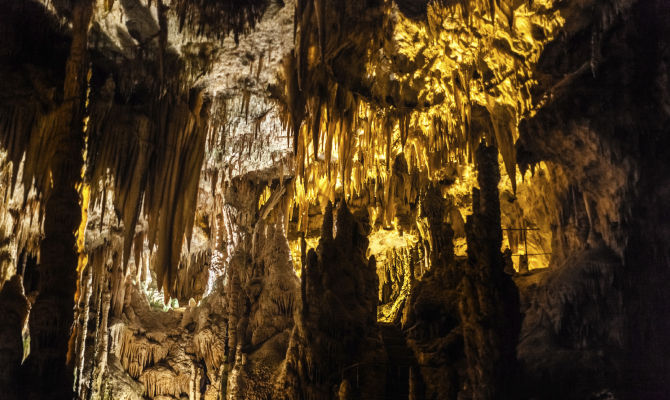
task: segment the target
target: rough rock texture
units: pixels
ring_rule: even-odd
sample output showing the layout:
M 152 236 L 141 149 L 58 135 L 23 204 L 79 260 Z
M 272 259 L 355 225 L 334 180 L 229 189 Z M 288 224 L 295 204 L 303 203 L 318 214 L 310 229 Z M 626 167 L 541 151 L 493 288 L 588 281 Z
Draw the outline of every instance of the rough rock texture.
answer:
M 302 279 L 303 290 L 302 306 L 293 331 L 277 388 L 277 397 L 288 399 L 337 399 L 337 393 L 342 384 L 353 398 L 371 398 L 384 384 L 384 374 L 373 366 L 385 365 L 385 355 L 382 349 L 376 322 L 377 292 L 377 278 L 374 258 L 365 259 L 368 242 L 365 236 L 366 229 L 357 222 L 349 211 L 345 202 L 339 202 L 334 225 L 332 205 L 327 208 L 322 229 L 322 236 L 316 251 L 310 250 L 303 268 Z
M 228 399 L 273 399 L 273 383 L 277 379 L 288 345 L 290 333 L 293 327 L 294 315 L 299 307 L 299 283 L 288 257 L 289 253 L 288 244 L 280 226 L 264 225 L 259 232 L 263 232 L 257 239 L 256 244 L 258 251 L 253 259 L 253 263 L 245 267 L 238 266 L 241 273 L 238 278 L 243 294 L 239 297 L 240 307 L 237 329 L 237 340 L 228 344 L 236 343 L 236 348 L 228 350 L 235 358 L 228 379 L 228 389 L 226 395 Z
M 473 189 L 473 215 L 467 217 L 466 228 L 468 247 L 468 266 L 459 287 L 460 292 L 459 309 L 463 332 L 465 352 L 468 366 L 468 379 L 466 392 L 474 399 L 515 398 L 517 389 L 516 346 L 520 329 L 519 298 L 518 292 L 511 279 L 504 271 L 504 261 L 500 251 L 502 239 L 498 185 L 500 178 L 497 148 L 481 143 L 475 156 L 478 170 L 478 181 L 480 190 Z
M 467 368 L 462 327 L 458 306 L 460 297 L 458 289 L 466 264 L 463 260 L 454 260 L 453 253 L 452 232 L 449 225 L 438 224 L 430 226 L 434 230 L 433 237 L 439 236 L 443 239 L 442 257 L 431 264 L 431 268 L 416 285 L 408 299 L 403 318 L 403 328 L 409 346 L 413 351 L 417 361 L 416 375 L 412 392 L 413 398 L 440 399 L 455 399 L 464 386 Z M 439 202 L 433 210 L 432 217 L 441 222 Z
M 668 298 L 660 294 L 668 276 L 667 235 L 669 218 L 659 200 L 667 196 L 668 168 L 663 160 L 667 160 L 667 129 L 669 117 L 667 22 L 670 12 L 665 2 L 663 1 L 595 3 L 589 17 L 577 9 L 565 36 L 546 50 L 539 67 L 551 95 L 538 114 L 521 125 L 521 135 L 517 147 L 521 166 L 541 160 L 549 160 L 562 170 L 570 186 L 572 203 L 564 202 L 562 207 L 573 209 L 564 214 L 580 220 L 576 234 L 582 240 L 562 241 L 562 254 L 615 254 L 619 261 L 614 264 L 612 290 L 603 291 L 604 300 L 598 302 L 600 315 L 607 315 L 605 326 L 618 325 L 619 313 L 607 314 L 617 298 L 622 298 L 625 318 L 623 333 L 626 361 L 617 365 L 623 372 L 618 378 L 594 383 L 592 388 L 595 392 L 604 386 L 624 397 L 647 398 L 665 398 L 670 368 L 666 357 L 654 349 L 667 348 L 667 322 Z M 602 348 L 612 341 L 603 337 L 589 348 Z M 583 341 L 593 342 L 587 331 L 571 347 Z M 589 263 L 581 263 L 584 267 L 583 275 L 589 273 Z M 598 271 L 606 283 L 610 274 Z
M 72 398 L 110 399 L 325 398 L 613 398 L 656 399 L 669 397 L 670 302 L 665 289 L 670 279 L 668 129 L 670 118 L 670 9 L 664 0 L 496 1 L 340 0 L 0 0 L 0 221 L 1 395 L 25 398 Z M 29 304 L 30 356 L 20 368 L 20 334 Z M 509 274 L 520 289 L 520 304 Z M 519 338 L 519 311 L 525 314 Z
M 185 395 L 191 398 L 216 398 L 221 391 L 221 368 L 225 360 L 225 353 L 222 345 L 226 336 L 226 330 L 218 328 L 223 319 L 218 312 L 212 312 L 208 302 L 197 306 L 193 303 L 186 308 L 166 311 L 151 308 L 144 294 L 135 287 L 131 287 L 130 295 L 121 317 L 112 319 L 109 324 L 109 352 L 102 365 L 92 366 L 85 372 L 95 378 L 90 389 L 93 398 L 125 398 L 130 399 L 146 397 L 151 398 L 180 398 Z M 83 383 L 88 386 L 88 380 Z
M 454 258 L 453 231 L 442 220 L 446 205 L 439 192 L 429 191 L 423 203 L 430 225 L 436 251 L 431 261 L 432 268 L 416 286 L 410 297 L 403 324 L 409 344 L 415 353 L 421 378 L 416 381 L 414 396 L 436 399 L 441 398 L 454 399 L 463 397 L 477 399 L 514 398 L 516 387 L 516 345 L 520 327 L 519 303 L 518 294 L 512 281 L 504 272 L 503 258 L 500 251 L 502 237 L 498 188 L 500 176 L 497 160 L 497 149 L 481 144 L 476 155 L 479 189 L 473 189 L 473 215 L 467 217 L 466 227 L 468 250 L 468 260 Z
M 377 272 L 379 280 L 379 298 L 378 319 L 383 321 L 396 323 L 400 320 L 407 297 L 414 288 L 418 279 L 424 275 L 425 269 L 425 262 L 422 248 L 417 242 L 401 247 L 392 247 L 383 254 L 374 257 L 377 261 Z
M 162 299 L 152 297 L 152 307 L 147 302 L 147 294 L 158 289 L 150 278 L 140 279 L 144 262 L 130 262 L 128 272 L 124 273 L 120 259 L 122 240 L 116 236 L 118 245 L 113 252 L 103 252 L 91 260 L 95 273 L 93 282 L 98 282 L 101 276 L 112 276 L 110 284 L 105 284 L 102 296 L 92 301 L 91 308 L 99 329 L 89 333 L 94 337 L 95 354 L 86 354 L 86 365 L 81 383 L 83 398 L 89 391 L 93 398 L 132 397 L 134 387 L 141 383 L 141 394 L 150 398 L 180 398 L 184 396 L 201 399 L 236 398 L 270 398 L 272 386 L 285 355 L 295 311 L 299 304 L 299 279 L 295 276 L 289 257 L 288 244 L 281 225 L 265 221 L 269 207 L 258 208 L 260 191 L 246 178 L 234 180 L 226 199 L 229 236 L 232 256 L 223 263 L 226 274 L 217 278 L 208 294 L 198 306 L 193 298 L 186 307 L 164 310 Z M 126 277 L 124 285 L 115 288 L 115 273 Z
M 563 265 L 539 272 L 535 275 L 517 277 L 516 281 L 524 295 L 522 309 L 525 315 L 518 347 L 518 354 L 522 367 L 528 396 L 542 396 L 546 398 L 590 398 L 602 391 L 613 390 L 612 384 L 620 372 L 624 341 L 624 310 L 622 296 L 614 281 L 614 276 L 621 267 L 620 260 L 606 246 L 602 245 L 598 248 L 581 251 L 566 259 Z M 553 387 L 559 380 L 560 386 Z M 546 389 L 552 387 L 551 393 Z
M 75 302 L 78 257 L 77 234 L 81 221 L 80 195 L 77 185 L 81 184 L 84 146 L 83 121 L 85 102 L 86 53 L 89 27 L 93 11 L 92 0 L 82 0 L 74 3 L 72 14 L 72 40 L 66 65 L 63 89 L 63 101 L 53 113 L 51 139 L 59 144 L 47 160 L 46 166 L 51 173 L 52 187 L 45 204 L 44 237 L 40 245 L 40 270 L 39 293 L 32 307 L 29 323 L 31 334 L 31 353 L 23 366 L 24 382 L 34 382 L 27 389 L 27 398 L 63 398 L 72 396 L 71 383 L 74 367 L 67 350 L 70 346 L 70 329 L 73 322 L 72 310 Z
M 0 376 L 0 389 L 5 399 L 12 400 L 22 398 L 23 389 L 20 384 L 19 367 L 23 359 L 24 352 L 22 338 L 22 332 L 28 315 L 29 305 L 28 300 L 24 297 L 21 275 L 16 274 L 3 287 L 0 291 L 0 315 L 2 315 L 3 322 L 0 328 L 0 362 L 3 366 Z

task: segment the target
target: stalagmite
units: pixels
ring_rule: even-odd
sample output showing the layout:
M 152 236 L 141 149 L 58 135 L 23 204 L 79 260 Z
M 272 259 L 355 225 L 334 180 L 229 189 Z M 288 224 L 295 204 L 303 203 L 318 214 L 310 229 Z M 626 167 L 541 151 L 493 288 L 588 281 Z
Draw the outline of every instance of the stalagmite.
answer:
M 518 290 L 504 270 L 504 264 L 501 252 L 502 232 L 500 222 L 500 206 L 498 190 L 500 175 L 497 157 L 499 151 L 494 147 L 488 147 L 482 142 L 475 155 L 477 165 L 480 190 L 473 189 L 473 215 L 467 217 L 466 232 L 468 239 L 468 267 L 460 284 L 459 312 L 463 327 L 465 354 L 468 365 L 468 377 L 470 390 L 473 398 L 484 399 L 492 399 L 500 396 L 515 397 L 517 373 L 516 352 L 520 323 Z
M 79 289 L 85 291 L 80 298 L 81 303 L 77 305 L 78 313 L 74 316 L 79 319 L 78 323 L 79 327 L 76 338 L 76 356 L 75 360 L 77 361 L 76 368 L 76 393 L 81 393 L 84 374 L 86 347 L 86 343 L 88 335 L 88 328 L 90 313 L 90 307 L 93 290 L 93 277 L 92 266 L 88 266 L 81 272 Z
M 28 389 L 27 398 L 63 398 L 71 396 L 74 366 L 74 360 L 65 361 L 73 318 L 72 311 L 77 275 L 76 267 L 78 256 L 75 245 L 75 233 L 82 217 L 76 185 L 81 182 L 82 154 L 84 150 L 83 114 L 85 103 L 87 43 L 89 26 L 93 12 L 93 3 L 88 0 L 74 2 L 73 9 L 73 35 L 66 67 L 63 95 L 64 101 L 55 112 L 54 151 L 48 165 L 52 175 L 53 188 L 48 195 L 45 207 L 44 238 L 40 247 L 40 285 L 38 297 L 32 307 L 29 323 L 31 334 L 31 353 L 23 367 L 27 381 L 33 382 Z
M 363 229 L 351 214 L 343 200 L 337 208 L 336 233 L 334 237 L 321 239 L 317 253 L 310 249 L 304 275 L 306 293 L 304 298 L 309 306 L 309 312 L 300 314 L 292 333 L 286 360 L 283 366 L 277 388 L 282 398 L 309 397 L 314 398 L 327 397 L 331 386 L 340 382 L 341 374 L 347 376 L 357 371 L 348 369 L 353 363 L 382 363 L 384 356 L 375 342 L 369 339 L 377 328 L 374 324 L 377 301 L 377 281 L 374 258 L 365 261 L 364 252 L 367 246 L 367 239 L 362 235 Z M 358 390 L 360 395 L 364 397 L 372 393 L 383 378 L 367 368 L 359 377 L 362 383 Z M 329 230 L 328 223 L 324 218 L 323 230 Z
M 108 322 L 111 300 L 110 292 L 106 291 L 102 294 L 101 301 L 101 306 L 100 313 L 101 313 L 99 329 L 99 340 L 96 340 L 96 344 L 94 365 L 94 375 L 92 378 L 92 395 L 95 396 L 101 392 L 107 366 L 108 352 L 108 343 L 109 337 L 107 333 Z
M 3 323 L 0 329 L 0 360 L 3 364 L 2 374 L 0 372 L 0 390 L 2 390 L 3 396 L 9 400 L 21 399 L 23 389 L 20 384 L 20 378 L 17 372 L 23 359 L 22 330 L 29 312 L 29 304 L 24 295 L 21 279 L 21 275 L 16 274 L 6 283 L 0 291 L 0 312 L 3 317 Z

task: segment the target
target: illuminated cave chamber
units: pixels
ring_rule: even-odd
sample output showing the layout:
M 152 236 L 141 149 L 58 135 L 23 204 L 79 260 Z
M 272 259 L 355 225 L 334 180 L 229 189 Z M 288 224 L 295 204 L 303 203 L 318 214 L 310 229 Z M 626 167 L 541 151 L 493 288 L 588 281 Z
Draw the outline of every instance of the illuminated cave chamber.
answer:
M 667 208 L 670 186 L 668 125 L 670 121 L 670 9 L 663 0 L 514 1 L 444 0 L 0 0 L 0 270 L 0 397 L 11 399 L 657 399 L 670 397 L 670 302 L 667 295 L 670 225 Z

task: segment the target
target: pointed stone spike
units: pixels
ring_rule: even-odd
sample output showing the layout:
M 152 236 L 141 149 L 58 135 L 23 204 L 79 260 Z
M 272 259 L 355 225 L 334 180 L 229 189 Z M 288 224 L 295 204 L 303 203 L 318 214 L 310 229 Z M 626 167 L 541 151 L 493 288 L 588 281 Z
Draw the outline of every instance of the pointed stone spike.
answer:
M 333 240 L 333 203 L 329 200 L 326 206 L 325 212 L 324 212 L 322 228 L 321 235 L 322 239 L 327 240 Z

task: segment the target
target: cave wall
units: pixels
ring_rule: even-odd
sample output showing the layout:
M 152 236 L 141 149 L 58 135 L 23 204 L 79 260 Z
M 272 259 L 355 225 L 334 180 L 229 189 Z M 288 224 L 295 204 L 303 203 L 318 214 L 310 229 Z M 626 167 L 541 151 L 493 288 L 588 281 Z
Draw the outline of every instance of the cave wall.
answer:
M 549 77 L 551 100 L 532 118 L 522 123 L 520 140 L 516 143 L 520 165 L 528 165 L 540 160 L 552 161 L 566 175 L 573 200 L 567 199 L 562 208 L 582 221 L 572 235 L 580 237 L 579 241 L 559 240 L 565 264 L 537 288 L 555 298 L 563 298 L 552 309 L 566 319 L 548 331 L 555 335 L 553 341 L 569 341 L 560 348 L 570 351 L 580 348 L 607 349 L 596 358 L 607 365 L 600 374 L 613 374 L 607 385 L 621 386 L 622 397 L 653 398 L 667 394 L 668 358 L 651 349 L 665 348 L 668 302 L 658 291 L 667 279 L 668 259 L 663 249 L 669 220 L 658 200 L 664 196 L 667 180 L 666 151 L 668 111 L 667 58 L 667 4 L 653 2 L 619 2 L 595 5 L 594 22 L 587 17 L 577 18 L 566 36 L 547 47 L 538 69 Z M 589 291 L 596 305 L 580 306 Z M 582 360 L 571 365 L 588 365 L 590 361 Z M 597 284 L 595 293 L 589 280 Z M 566 334 L 565 330 L 578 330 Z

